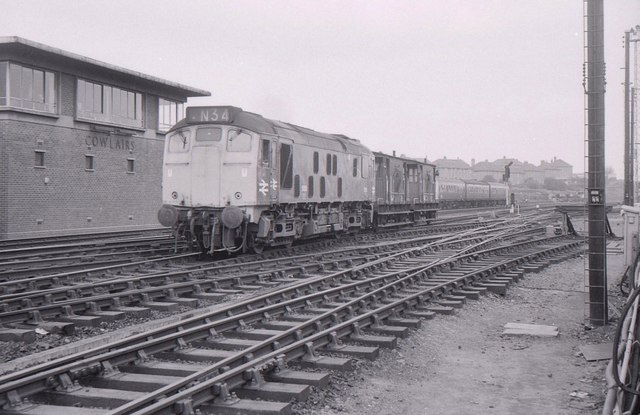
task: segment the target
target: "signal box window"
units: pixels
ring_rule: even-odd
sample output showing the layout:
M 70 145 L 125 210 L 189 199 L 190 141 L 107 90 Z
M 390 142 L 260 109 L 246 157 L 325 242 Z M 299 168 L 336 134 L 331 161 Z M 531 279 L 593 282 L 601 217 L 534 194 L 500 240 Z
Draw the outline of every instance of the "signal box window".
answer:
M 332 168 L 331 167 L 331 161 L 332 159 L 330 154 L 327 154 L 326 157 L 326 173 L 327 175 L 331 175 Z
M 94 171 L 94 155 L 85 155 L 85 170 L 88 171 Z
M 136 128 L 143 128 L 142 111 L 142 94 L 103 84 L 78 79 L 77 84 L 77 118 L 91 121 L 95 121 L 121 125 Z
M 36 150 L 35 153 L 35 162 L 34 166 L 40 168 L 44 168 L 45 166 L 45 152 L 43 151 Z
M 281 188 L 286 189 L 291 189 L 293 184 L 293 161 L 292 146 L 288 144 L 281 144 L 280 149 L 280 180 Z
M 325 178 L 324 176 L 320 178 L 320 197 L 323 198 L 326 196 L 326 191 Z
M 187 152 L 190 147 L 190 138 L 191 132 L 188 130 L 180 130 L 171 134 L 168 138 L 168 152 L 174 153 Z
M 9 107 L 29 110 L 52 114 L 57 113 L 56 77 L 53 72 L 32 68 L 9 62 L 0 62 L 0 108 L 5 107 Z
M 197 129 L 196 134 L 196 141 L 221 141 L 222 134 L 222 130 L 217 127 L 202 127 Z
M 313 197 L 314 193 L 314 180 L 313 176 L 309 176 L 308 181 L 308 196 L 309 198 Z
M 158 117 L 158 130 L 161 132 L 166 132 L 181 119 L 184 118 L 184 103 L 171 101 L 163 98 L 159 98 Z
M 128 159 L 127 160 L 127 173 L 135 173 L 135 159 L 130 158 Z
M 319 154 L 318 152 L 314 152 L 313 157 L 313 173 L 316 174 L 319 172 Z
M 296 197 L 296 198 L 300 196 L 300 177 L 299 175 L 295 175 L 294 178 L 294 197 Z
M 243 132 L 239 130 L 231 130 L 228 132 L 227 151 L 232 152 L 247 152 L 251 151 L 251 135 L 247 133 Z

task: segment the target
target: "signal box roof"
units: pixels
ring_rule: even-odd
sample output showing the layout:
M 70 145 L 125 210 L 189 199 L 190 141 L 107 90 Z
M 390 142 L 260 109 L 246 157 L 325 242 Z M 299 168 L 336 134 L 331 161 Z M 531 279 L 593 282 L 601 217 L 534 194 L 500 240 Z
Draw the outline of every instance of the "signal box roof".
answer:
M 152 76 L 93 59 L 16 36 L 0 37 L 0 59 L 12 58 L 24 60 L 28 63 L 46 60 L 59 66 L 72 67 L 80 72 L 86 71 L 108 73 L 121 79 L 145 84 L 150 89 L 168 90 L 180 96 L 195 97 L 211 96 L 211 92 Z

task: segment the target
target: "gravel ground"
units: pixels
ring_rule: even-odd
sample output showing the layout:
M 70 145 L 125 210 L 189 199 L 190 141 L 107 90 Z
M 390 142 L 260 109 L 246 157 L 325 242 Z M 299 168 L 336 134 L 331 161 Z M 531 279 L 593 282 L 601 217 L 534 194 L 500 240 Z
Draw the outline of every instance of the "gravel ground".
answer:
M 441 316 L 426 322 L 408 338 L 400 341 L 396 349 L 383 351 L 375 362 L 357 360 L 356 371 L 335 375 L 326 391 L 316 391 L 307 402 L 295 405 L 296 414 L 497 414 L 572 414 L 600 413 L 607 389 L 604 374 L 607 361 L 587 362 L 578 350 L 581 345 L 611 342 L 615 322 L 600 328 L 589 327 L 584 293 L 585 261 L 582 257 L 551 266 L 536 274 L 527 274 L 524 280 L 512 286 L 504 297 L 490 294 L 477 301 L 471 300 L 453 316 Z M 558 326 L 560 336 L 552 338 L 502 335 L 504 324 L 511 322 Z M 624 300 L 613 286 L 624 271 L 622 254 L 609 254 L 608 259 L 608 274 L 612 287 L 609 291 L 611 306 L 610 316 L 615 317 Z

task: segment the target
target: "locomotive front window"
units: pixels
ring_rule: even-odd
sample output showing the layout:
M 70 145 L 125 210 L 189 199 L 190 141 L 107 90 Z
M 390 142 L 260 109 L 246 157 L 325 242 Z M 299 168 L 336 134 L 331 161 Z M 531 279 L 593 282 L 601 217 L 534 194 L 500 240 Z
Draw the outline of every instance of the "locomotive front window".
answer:
M 196 141 L 221 141 L 222 133 L 222 129 L 215 127 L 202 127 L 197 129 L 196 134 Z
M 168 151 L 173 153 L 188 152 L 190 145 L 190 138 L 191 132 L 188 130 L 180 130 L 171 134 L 168 138 L 169 143 L 168 146 Z
M 228 132 L 227 151 L 232 152 L 247 152 L 251 151 L 251 135 L 247 133 L 243 132 L 239 130 L 231 130 Z

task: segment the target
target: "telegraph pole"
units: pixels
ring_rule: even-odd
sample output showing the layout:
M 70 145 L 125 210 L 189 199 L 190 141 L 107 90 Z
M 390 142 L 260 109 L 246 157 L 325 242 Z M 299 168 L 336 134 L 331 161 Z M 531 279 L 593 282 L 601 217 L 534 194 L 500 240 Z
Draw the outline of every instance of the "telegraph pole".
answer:
M 623 204 L 629 206 L 633 206 L 635 201 L 634 176 L 634 151 L 635 147 L 633 125 L 633 114 L 634 108 L 632 108 L 632 89 L 638 86 L 631 87 L 630 76 L 630 43 L 640 41 L 637 37 L 640 25 L 625 32 L 624 40 L 625 60 L 624 75 L 625 73 L 624 90 L 624 128 L 625 134 L 624 139 L 625 145 L 624 168 L 624 199 Z
M 588 241 L 589 248 L 588 263 L 588 300 L 591 325 L 601 326 L 608 323 L 608 309 L 606 263 L 606 241 L 605 176 L 605 113 L 604 109 L 605 83 L 604 36 L 603 0 L 585 0 L 585 75 L 584 86 L 586 97 L 586 127 L 588 152 L 587 156 L 587 171 Z

